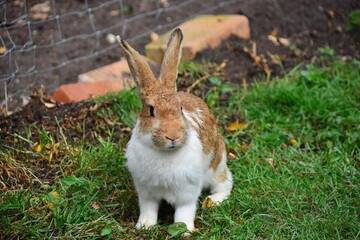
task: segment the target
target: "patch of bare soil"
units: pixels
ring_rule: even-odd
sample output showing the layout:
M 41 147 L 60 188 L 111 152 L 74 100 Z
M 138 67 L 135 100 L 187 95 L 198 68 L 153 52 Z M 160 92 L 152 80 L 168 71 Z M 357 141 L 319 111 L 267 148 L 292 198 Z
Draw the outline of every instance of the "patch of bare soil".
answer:
M 250 1 L 244 1 L 232 9 L 237 13 L 245 15 L 249 18 L 251 27 L 251 40 L 243 40 L 233 37 L 226 41 L 216 50 L 210 49 L 200 54 L 197 59 L 220 63 L 227 60 L 225 79 L 235 83 L 250 82 L 261 75 L 270 76 L 276 76 L 281 75 L 298 64 L 310 62 L 319 55 L 318 48 L 323 47 L 330 47 L 340 56 L 360 58 L 360 32 L 356 31 L 350 32 L 346 31 L 347 17 L 352 10 L 360 8 L 360 2 L 355 0 L 340 1 L 332 0 L 321 0 L 317 1 L 305 0 L 290 1 L 286 0 L 254 0 Z

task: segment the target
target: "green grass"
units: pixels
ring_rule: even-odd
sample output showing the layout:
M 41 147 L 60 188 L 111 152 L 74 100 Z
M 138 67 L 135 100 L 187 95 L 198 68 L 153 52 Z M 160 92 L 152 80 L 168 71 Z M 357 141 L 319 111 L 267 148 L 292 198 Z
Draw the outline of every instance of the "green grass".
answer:
M 229 122 L 237 118 L 246 120 L 248 127 L 231 133 L 224 131 L 228 149 L 235 153 L 236 158 L 228 161 L 234 176 L 234 187 L 231 198 L 218 207 L 198 210 L 196 224 L 200 230 L 192 235 L 196 239 L 360 239 L 359 211 L 360 207 L 360 61 L 343 62 L 333 57 L 321 65 L 310 65 L 303 69 L 296 69 L 281 79 L 275 79 L 269 83 L 259 83 L 245 89 L 226 84 L 214 77 L 209 80 L 210 88 L 205 97 L 223 127 Z M 61 158 L 60 173 L 51 184 L 37 184 L 24 190 L 10 190 L 0 195 L 0 236 L 6 239 L 16 238 L 31 239 L 81 239 L 135 239 L 140 236 L 149 239 L 161 239 L 170 238 L 168 231 L 177 238 L 177 229 L 166 221 L 149 231 L 136 232 L 133 228 L 138 212 L 136 197 L 129 175 L 124 165 L 123 143 L 114 140 L 110 129 L 106 139 L 99 137 L 96 144 L 84 142 L 79 144 L 69 141 L 60 143 Z M 98 113 L 110 119 L 119 119 L 129 126 L 133 124 L 134 114 L 130 109 L 139 107 L 138 97 L 131 91 L 107 98 L 98 101 L 110 101 L 110 107 Z M 45 145 L 53 141 L 51 133 L 39 131 L 41 141 Z M 12 151 L 3 152 L 2 161 L 12 163 L 18 160 L 11 157 Z

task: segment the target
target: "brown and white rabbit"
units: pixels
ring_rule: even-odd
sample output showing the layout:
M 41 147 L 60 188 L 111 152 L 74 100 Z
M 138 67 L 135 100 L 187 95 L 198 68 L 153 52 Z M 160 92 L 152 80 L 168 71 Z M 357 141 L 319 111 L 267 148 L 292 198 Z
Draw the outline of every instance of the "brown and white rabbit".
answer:
M 155 77 L 145 59 L 125 41 L 117 37 L 120 44 L 125 53 L 129 67 L 139 89 L 143 107 L 140 113 L 126 150 L 127 166 L 133 178 L 138 195 L 140 208 L 140 215 L 135 228 L 148 228 L 157 223 L 158 210 L 160 201 L 164 199 L 175 207 L 175 222 L 181 222 L 185 223 L 189 231 L 194 230 L 194 221 L 198 199 L 203 188 L 210 188 L 212 194 L 208 197 L 215 203 L 219 203 L 228 197 L 232 188 L 232 176 L 226 164 L 226 152 L 223 138 L 219 131 L 214 117 L 203 100 L 193 95 L 183 92 L 177 92 L 176 84 L 179 62 L 181 55 L 181 45 L 183 37 L 182 31 L 177 27 L 171 34 L 164 57 L 159 78 Z

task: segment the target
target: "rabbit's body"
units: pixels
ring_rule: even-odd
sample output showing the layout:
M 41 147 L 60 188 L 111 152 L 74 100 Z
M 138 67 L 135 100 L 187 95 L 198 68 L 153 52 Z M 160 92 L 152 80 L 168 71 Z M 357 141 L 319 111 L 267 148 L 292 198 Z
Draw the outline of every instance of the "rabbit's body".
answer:
M 194 221 L 198 199 L 203 188 L 210 188 L 211 194 L 207 199 L 210 203 L 219 203 L 229 196 L 232 186 L 232 176 L 226 165 L 226 154 L 224 141 L 218 130 L 216 121 L 203 100 L 191 94 L 182 92 L 176 92 L 176 82 L 178 64 L 181 54 L 182 32 L 178 29 L 172 33 L 168 45 L 168 49 L 165 54 L 159 80 L 156 80 L 146 62 L 142 57 L 124 41 L 120 42 L 126 54 L 130 69 L 140 89 L 140 93 L 143 103 L 143 107 L 136 124 L 126 150 L 127 166 L 133 178 L 135 186 L 139 196 L 140 216 L 136 228 L 149 227 L 156 224 L 159 205 L 161 200 L 164 199 L 175 207 L 175 222 L 184 222 L 191 232 L 194 228 Z
M 127 165 L 135 182 L 136 188 L 140 195 L 145 195 L 158 200 L 164 199 L 171 204 L 176 205 L 180 205 L 197 199 L 201 191 L 204 180 L 204 172 L 207 170 L 205 165 L 208 160 L 201 150 L 201 142 L 195 130 L 191 129 L 186 143 L 179 149 L 175 152 L 160 152 L 142 143 L 148 141 L 148 136 L 145 136 L 138 132 L 138 128 L 135 126 L 131 140 L 129 142 L 126 155 L 128 160 Z

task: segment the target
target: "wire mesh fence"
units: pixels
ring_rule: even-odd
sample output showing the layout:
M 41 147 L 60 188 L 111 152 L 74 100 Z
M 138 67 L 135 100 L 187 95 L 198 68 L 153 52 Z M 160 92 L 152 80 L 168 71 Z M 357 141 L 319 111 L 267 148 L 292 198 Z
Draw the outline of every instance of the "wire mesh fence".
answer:
M 227 0 L 223 1 L 213 0 L 204 1 L 200 0 L 168 0 L 78 0 L 70 1 L 48 0 L 20 0 L 0 1 L 0 80 L 1 106 L 8 109 L 10 102 L 15 106 L 25 102 L 32 88 L 42 85 L 51 90 L 61 84 L 76 81 L 78 74 L 115 61 L 119 59 L 121 54 L 116 44 L 111 39 L 109 34 L 119 34 L 139 48 L 147 42 L 148 37 L 151 32 L 161 33 L 170 29 L 190 18 L 202 14 L 218 12 L 231 9 L 232 5 L 241 0 Z

